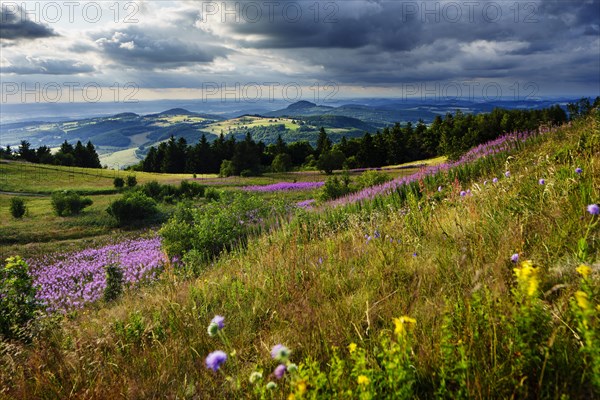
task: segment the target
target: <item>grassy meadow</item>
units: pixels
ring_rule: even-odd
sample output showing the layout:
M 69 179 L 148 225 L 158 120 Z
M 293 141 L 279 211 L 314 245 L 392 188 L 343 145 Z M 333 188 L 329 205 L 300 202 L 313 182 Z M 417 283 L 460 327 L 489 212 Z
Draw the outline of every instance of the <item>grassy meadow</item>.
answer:
M 533 137 L 510 150 L 498 152 L 375 199 L 333 207 L 324 204 L 314 211 L 297 210 L 273 229 L 265 229 L 207 261 L 199 261 L 191 275 L 178 261 L 167 262 L 158 282 L 125 292 L 116 302 L 101 301 L 57 316 L 41 318 L 29 342 L 0 341 L 0 396 L 18 399 L 101 398 L 228 398 L 301 399 L 506 398 L 590 399 L 600 395 L 600 222 L 590 205 L 600 203 L 600 113 L 594 116 Z M 0 196 L 3 235 L 24 235 L 36 240 L 36 219 L 68 236 L 68 222 L 48 214 L 44 197 L 30 199 L 30 221 L 12 222 L 5 211 L 6 198 Z M 70 182 L 44 184 L 39 189 L 7 173 L 2 191 L 50 191 Z M 77 183 L 85 190 L 110 190 L 113 177 L 88 177 Z M 97 194 L 92 205 L 101 210 L 113 194 Z M 82 215 L 92 226 L 97 209 L 91 208 Z M 295 201 L 310 195 L 285 194 Z M 254 178 L 246 184 L 257 184 L 268 178 Z M 2 163 L 4 171 L 15 165 Z M 16 254 L 24 247 L 10 247 Z M 191 219 L 184 210 L 182 220 Z

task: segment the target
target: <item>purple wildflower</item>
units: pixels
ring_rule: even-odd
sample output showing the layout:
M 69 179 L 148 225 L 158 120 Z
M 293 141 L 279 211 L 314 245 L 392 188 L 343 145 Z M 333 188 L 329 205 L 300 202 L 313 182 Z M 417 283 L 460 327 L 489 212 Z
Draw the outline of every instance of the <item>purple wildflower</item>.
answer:
M 413 255 L 413 257 L 417 257 L 418 253 L 417 255 L 417 252 L 414 252 Z
M 600 208 L 598 204 L 591 204 L 587 206 L 587 211 L 592 215 L 599 215 L 600 213 Z
M 511 256 L 511 260 L 513 263 L 517 263 L 519 259 L 519 255 L 520 254 L 516 253 Z
M 280 182 L 275 184 L 267 185 L 259 186 L 261 185 L 251 186 L 247 186 L 242 189 L 246 191 L 263 192 L 289 191 L 292 190 L 303 190 L 314 189 L 319 188 L 324 185 L 324 182 L 297 182 L 293 183 L 289 182 Z
M 460 194 L 461 198 L 462 197 L 466 196 L 467 193 L 465 191 L 461 191 Z
M 218 315 L 216 315 L 211 321 L 211 323 L 213 323 L 217 325 L 219 329 L 223 329 L 224 327 L 224 321 L 225 317 Z
M 488 181 L 486 179 L 483 183 L 484 186 L 487 185 Z
M 438 192 L 441 192 L 443 190 L 442 186 L 439 186 L 438 188 Z
M 580 174 L 584 171 L 580 168 L 578 166 L 575 170 L 575 172 L 578 174 Z
M 290 350 L 285 346 L 281 344 L 277 344 L 272 348 L 271 353 L 272 358 L 273 358 L 279 361 L 286 361 L 290 354 Z
M 511 175 L 510 171 L 506 171 L 504 175 L 506 176 L 504 177 L 508 177 L 507 178 L 511 176 Z
M 545 185 L 545 179 L 539 179 L 539 184 L 541 185 Z
M 284 375 L 287 369 L 286 365 L 284 364 L 279 364 L 274 371 L 274 374 L 277 379 L 281 379 Z
M 206 357 L 205 361 L 206 367 L 216 372 L 220 367 L 227 359 L 227 354 L 221 350 L 217 350 L 217 351 L 212 352 Z
M 495 183 L 499 182 L 498 181 L 498 178 L 493 178 L 492 182 Z

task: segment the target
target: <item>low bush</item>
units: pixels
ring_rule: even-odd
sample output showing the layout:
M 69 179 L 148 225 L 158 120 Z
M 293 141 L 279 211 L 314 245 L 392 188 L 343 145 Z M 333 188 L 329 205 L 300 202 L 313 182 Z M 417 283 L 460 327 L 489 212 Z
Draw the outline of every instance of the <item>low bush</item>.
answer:
M 115 177 L 113 181 L 113 184 L 115 188 L 119 189 L 123 188 L 125 183 L 124 179 L 120 177 Z
M 83 209 L 93 204 L 93 202 L 90 198 L 82 197 L 77 193 L 69 191 L 62 191 L 60 192 L 56 192 L 52 194 L 51 202 L 55 213 L 59 216 L 66 216 L 79 214 Z
M 318 196 L 319 200 L 326 201 L 338 198 L 351 193 L 353 189 L 350 184 L 350 179 L 347 173 L 342 175 L 341 179 L 336 176 L 330 177 L 328 178 L 323 186 L 320 190 Z
M 371 171 L 366 171 L 359 176 L 356 181 L 357 190 L 361 190 L 368 187 L 379 185 L 392 180 L 392 177 L 385 173 L 380 171 L 370 170 Z
M 113 201 L 107 209 L 107 212 L 116 219 L 119 225 L 126 225 L 136 221 L 140 221 L 153 216 L 158 212 L 156 202 L 151 198 L 140 192 L 130 192 L 132 193 L 127 193 L 120 199 Z
M 25 215 L 26 211 L 26 208 L 25 203 L 23 199 L 18 197 L 12 197 L 10 203 L 10 212 L 13 217 L 17 219 L 21 218 Z
M 135 176 L 134 175 L 130 175 L 128 176 L 126 181 L 127 187 L 135 187 L 137 184 L 137 180 Z
M 29 273 L 29 266 L 19 256 L 8 258 L 5 265 L 0 270 L 0 336 L 7 338 L 19 338 L 22 328 L 35 317 L 36 313 L 40 306 L 36 298 L 37 289 L 33 284 L 33 280 Z

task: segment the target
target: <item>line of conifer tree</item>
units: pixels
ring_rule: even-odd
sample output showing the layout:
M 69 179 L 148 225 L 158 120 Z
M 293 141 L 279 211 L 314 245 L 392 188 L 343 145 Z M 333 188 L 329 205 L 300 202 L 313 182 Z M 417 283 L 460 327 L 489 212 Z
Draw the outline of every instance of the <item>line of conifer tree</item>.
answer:
M 31 147 L 31 143 L 23 139 L 15 153 L 8 145 L 6 149 L 0 148 L 0 158 L 27 161 L 33 163 L 48 164 L 89 168 L 101 168 L 99 157 L 93 144 L 89 140 L 85 147 L 80 140 L 74 146 L 66 141 L 62 143 L 58 151 L 54 155 L 48 146 L 41 146 L 36 149 Z
M 248 133 L 243 141 L 238 141 L 232 136 L 219 135 L 211 144 L 204 134 L 196 145 L 188 145 L 185 139 L 172 137 L 156 147 L 151 147 L 145 158 L 135 169 L 151 172 L 180 173 L 220 173 L 227 176 L 232 175 L 257 174 L 264 170 L 283 171 L 298 167 L 315 167 L 328 173 L 336 169 L 378 167 L 415 161 L 442 155 L 455 159 L 472 147 L 496 138 L 504 133 L 537 129 L 541 124 L 556 125 L 567 122 L 567 114 L 559 105 L 539 110 L 516 110 L 494 109 L 491 113 L 467 114 L 459 111 L 436 117 L 431 125 L 427 126 L 421 119 L 416 123 L 397 124 L 372 134 L 367 132 L 362 138 L 343 139 L 334 145 L 322 127 L 314 148 L 307 140 L 287 144 L 279 137 L 274 144 L 266 145 L 262 142 L 256 143 Z

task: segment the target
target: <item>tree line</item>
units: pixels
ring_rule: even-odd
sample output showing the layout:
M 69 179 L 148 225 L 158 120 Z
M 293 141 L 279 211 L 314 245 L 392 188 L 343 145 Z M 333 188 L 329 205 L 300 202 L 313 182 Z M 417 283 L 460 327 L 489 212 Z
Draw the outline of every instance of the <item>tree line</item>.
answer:
M 545 109 L 537 110 L 515 110 L 495 109 L 491 112 L 474 115 L 458 111 L 435 118 L 429 127 L 421 119 L 416 123 L 397 124 L 372 134 L 367 132 L 360 138 L 347 139 L 343 137 L 339 143 L 333 144 L 325 130 L 321 127 L 315 148 L 307 141 L 285 143 L 279 134 L 276 143 L 269 145 L 254 141 L 248 131 L 243 140 L 238 140 L 232 135 L 228 136 L 220 135 L 211 144 L 204 134 L 196 145 L 188 145 L 185 139 L 173 137 L 155 147 L 151 147 L 143 161 L 133 168 L 149 172 L 182 173 L 219 173 L 223 176 L 236 175 L 253 175 L 268 170 L 279 172 L 297 168 L 316 168 L 330 174 L 334 169 L 378 167 L 409 162 L 444 155 L 452 159 L 457 158 L 471 147 L 496 138 L 503 133 L 537 129 L 541 124 L 558 125 L 567 121 L 567 113 L 557 105 Z
M 89 140 L 85 147 L 80 140 L 74 146 L 66 141 L 62 143 L 58 151 L 53 154 L 48 146 L 41 146 L 36 149 L 31 147 L 31 144 L 27 140 L 22 140 L 17 150 L 13 151 L 9 145 L 4 149 L 0 147 L 0 158 L 27 161 L 33 163 L 48 164 L 89 168 L 101 168 L 99 157 L 93 144 Z

